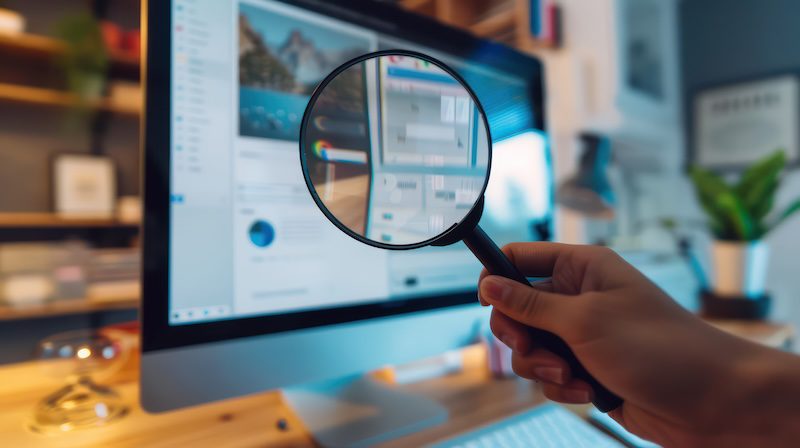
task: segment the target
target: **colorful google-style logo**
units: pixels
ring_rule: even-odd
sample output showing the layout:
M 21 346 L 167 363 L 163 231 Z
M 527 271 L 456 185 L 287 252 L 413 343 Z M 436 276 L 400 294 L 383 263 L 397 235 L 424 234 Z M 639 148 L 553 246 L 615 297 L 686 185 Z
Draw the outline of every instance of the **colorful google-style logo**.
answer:
M 327 160 L 327 156 L 323 154 L 323 151 L 332 147 L 332 146 L 328 141 L 322 140 L 316 140 L 313 145 L 313 150 L 316 155 L 323 160 Z

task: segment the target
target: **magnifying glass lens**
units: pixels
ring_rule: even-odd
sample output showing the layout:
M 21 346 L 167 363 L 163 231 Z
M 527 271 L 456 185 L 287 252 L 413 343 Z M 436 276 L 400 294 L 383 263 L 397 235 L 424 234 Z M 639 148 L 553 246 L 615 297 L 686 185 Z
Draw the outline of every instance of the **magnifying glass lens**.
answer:
M 316 91 L 306 112 L 302 129 L 301 152 L 307 182 L 317 203 L 329 219 L 352 236 L 378 246 L 414 247 L 428 244 L 464 220 L 482 196 L 488 180 L 490 146 L 485 117 L 469 89 L 448 69 L 430 60 L 404 54 L 384 54 L 365 58 L 342 67 L 324 81 Z

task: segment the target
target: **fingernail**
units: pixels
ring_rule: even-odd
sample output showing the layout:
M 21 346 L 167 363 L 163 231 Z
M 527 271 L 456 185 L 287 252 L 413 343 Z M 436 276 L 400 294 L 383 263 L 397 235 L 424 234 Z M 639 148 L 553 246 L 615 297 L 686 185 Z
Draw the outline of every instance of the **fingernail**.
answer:
M 585 390 L 579 389 L 567 389 L 563 391 L 564 398 L 568 401 L 572 403 L 585 403 L 590 401 L 589 392 Z
M 484 300 L 495 301 L 502 301 L 510 291 L 511 287 L 506 282 L 506 280 L 500 277 L 490 276 L 483 280 L 481 284 L 481 296 Z
M 533 375 L 545 381 L 552 382 L 558 384 L 564 384 L 563 371 L 561 368 L 555 367 L 538 367 L 533 369 Z

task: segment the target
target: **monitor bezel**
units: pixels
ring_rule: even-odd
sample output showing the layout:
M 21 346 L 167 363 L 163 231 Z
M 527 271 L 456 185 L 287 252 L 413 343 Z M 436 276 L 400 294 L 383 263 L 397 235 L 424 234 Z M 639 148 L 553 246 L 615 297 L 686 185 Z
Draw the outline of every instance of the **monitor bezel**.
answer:
M 476 303 L 474 288 L 461 292 L 378 302 L 367 304 L 272 315 L 259 315 L 214 321 L 175 325 L 169 324 L 170 151 L 171 127 L 171 44 L 172 20 L 172 1 L 154 1 L 143 1 L 143 16 L 146 56 L 142 68 L 145 91 L 145 117 L 142 121 L 142 150 L 144 213 L 142 228 L 143 241 L 141 326 L 143 352 L 147 352 L 316 327 L 439 309 Z M 304 0 L 273 0 L 342 20 L 459 58 L 472 61 L 477 53 L 482 57 L 477 63 L 529 80 L 530 99 L 536 112 L 533 125 L 535 130 L 544 130 L 543 66 L 538 60 L 505 46 L 477 38 L 467 33 L 392 6 L 365 0 L 332 1 Z M 397 24 L 403 22 L 412 33 L 403 33 Z

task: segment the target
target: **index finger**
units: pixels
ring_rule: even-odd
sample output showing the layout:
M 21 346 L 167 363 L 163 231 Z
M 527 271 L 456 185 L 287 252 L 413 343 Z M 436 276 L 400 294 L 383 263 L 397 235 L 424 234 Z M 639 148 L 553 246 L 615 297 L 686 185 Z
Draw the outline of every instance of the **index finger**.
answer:
M 520 271 L 527 277 L 551 277 L 556 263 L 560 257 L 573 252 L 577 246 L 559 243 L 545 242 L 518 242 L 505 245 L 501 250 Z M 481 272 L 479 278 L 479 284 L 486 276 L 491 274 L 484 268 Z M 483 306 L 488 306 L 488 303 L 483 300 L 478 292 L 478 299 Z
M 561 257 L 574 254 L 578 246 L 560 243 L 546 242 L 518 242 L 505 245 L 501 250 L 524 275 L 530 277 L 551 277 L 557 262 Z
M 527 277 L 551 277 L 556 263 L 560 257 L 573 254 L 579 246 L 560 243 L 544 242 L 518 242 L 505 245 L 501 250 L 520 271 Z M 479 281 L 490 274 L 485 268 L 480 273 Z

